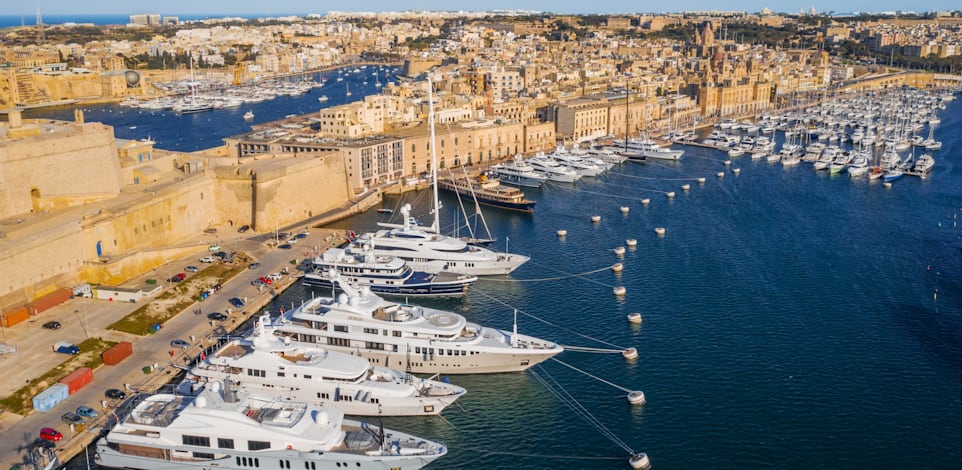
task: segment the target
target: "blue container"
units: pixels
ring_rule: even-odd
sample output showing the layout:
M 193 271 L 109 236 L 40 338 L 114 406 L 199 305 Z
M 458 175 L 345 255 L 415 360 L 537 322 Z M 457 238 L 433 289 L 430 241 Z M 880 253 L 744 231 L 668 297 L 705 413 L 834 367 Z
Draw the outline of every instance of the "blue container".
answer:
M 55 407 L 69 396 L 69 390 L 67 385 L 58 383 L 50 387 L 33 397 L 33 408 L 37 411 L 46 412 Z

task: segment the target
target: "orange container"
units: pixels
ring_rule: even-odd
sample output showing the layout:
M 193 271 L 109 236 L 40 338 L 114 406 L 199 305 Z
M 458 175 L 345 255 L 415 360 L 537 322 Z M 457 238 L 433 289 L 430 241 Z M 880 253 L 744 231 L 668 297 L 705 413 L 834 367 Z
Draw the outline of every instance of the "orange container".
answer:
M 93 378 L 93 374 L 92 369 L 86 367 L 82 367 L 77 369 L 73 372 L 60 380 L 60 383 L 68 386 L 68 393 L 72 395 L 83 387 L 92 382 Z
M 33 315 L 39 314 L 69 300 L 72 296 L 72 290 L 67 288 L 63 288 L 38 299 L 27 305 L 33 308 L 31 308 Z
M 124 359 L 132 354 L 132 342 L 121 342 L 102 353 L 102 359 L 105 365 L 115 365 L 119 363 Z
M 24 306 L 13 310 L 4 312 L 2 316 L 3 327 L 11 327 L 30 318 L 30 311 L 28 307 Z

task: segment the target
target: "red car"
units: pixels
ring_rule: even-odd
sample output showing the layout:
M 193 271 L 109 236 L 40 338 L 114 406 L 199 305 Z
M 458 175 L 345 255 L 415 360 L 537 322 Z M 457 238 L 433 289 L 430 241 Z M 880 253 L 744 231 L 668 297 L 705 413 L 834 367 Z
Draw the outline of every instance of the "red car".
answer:
M 40 430 L 39 437 L 42 439 L 53 442 L 58 442 L 62 440 L 63 436 L 60 432 L 52 428 L 45 427 Z
M 264 284 L 266 284 L 268 285 L 273 283 L 274 282 L 270 279 L 265 277 L 261 277 L 257 279 Z

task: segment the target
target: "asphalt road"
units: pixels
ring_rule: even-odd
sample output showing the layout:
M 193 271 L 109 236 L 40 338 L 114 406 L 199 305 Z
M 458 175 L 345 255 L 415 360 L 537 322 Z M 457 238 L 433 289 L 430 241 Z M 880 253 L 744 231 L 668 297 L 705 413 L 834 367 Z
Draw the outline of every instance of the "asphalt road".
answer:
M 0 415 L 0 467 L 23 463 L 25 447 L 34 441 L 42 427 L 52 427 L 64 433 L 64 440 L 57 445 L 59 457 L 82 450 L 77 442 L 98 432 L 104 418 L 119 403 L 104 397 L 104 390 L 111 388 L 134 390 L 151 389 L 168 380 L 178 371 L 172 364 L 183 364 L 185 357 L 196 357 L 202 348 L 210 344 L 208 337 L 220 327 L 230 330 L 271 299 L 270 289 L 259 290 L 250 283 L 259 277 L 288 268 L 295 274 L 289 261 L 303 259 L 306 251 L 311 256 L 341 239 L 339 231 L 324 229 L 311 229 L 311 233 L 290 249 L 271 248 L 262 243 L 269 234 L 220 244 L 224 249 L 245 252 L 261 265 L 258 269 L 244 271 L 204 301 L 190 306 L 169 321 L 155 334 L 142 337 L 106 330 L 109 325 L 142 305 L 89 299 L 73 299 L 24 323 L 5 330 L 5 342 L 19 347 L 17 353 L 0 355 L 0 365 L 5 372 L 0 375 L 0 392 L 4 396 L 63 361 L 64 355 L 52 351 L 52 344 L 57 341 L 82 342 L 88 335 L 116 341 L 133 341 L 133 354 L 115 366 L 103 366 L 94 371 L 94 380 L 48 412 L 34 412 L 24 417 L 7 412 Z M 64 413 L 75 410 L 82 404 L 101 411 L 101 417 L 91 423 L 87 430 L 73 431 L 60 419 Z M 144 277 L 162 280 L 170 277 L 167 273 L 180 273 L 186 265 L 205 266 L 197 260 L 210 253 L 201 249 L 192 257 L 173 261 Z M 232 311 L 228 320 L 211 324 L 206 315 L 214 311 L 225 313 Z M 247 304 L 240 313 L 226 301 L 232 297 L 247 298 Z M 45 330 L 40 325 L 51 320 L 58 320 L 64 325 L 58 330 Z M 180 338 L 191 343 L 189 349 L 171 348 L 170 341 Z M 157 368 L 147 375 L 142 368 L 157 364 Z M 201 308 L 202 315 L 192 314 L 195 308 Z M 286 277 L 280 283 L 290 283 L 294 278 Z

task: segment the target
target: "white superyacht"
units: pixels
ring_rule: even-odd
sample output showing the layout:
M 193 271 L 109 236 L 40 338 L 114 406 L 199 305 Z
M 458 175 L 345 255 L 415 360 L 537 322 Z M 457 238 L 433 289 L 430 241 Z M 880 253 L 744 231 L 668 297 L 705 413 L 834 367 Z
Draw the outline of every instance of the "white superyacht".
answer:
M 373 367 L 366 359 L 340 352 L 294 344 L 286 337 L 276 337 L 268 315 L 264 314 L 258 318 L 254 330 L 248 338 L 232 340 L 190 369 L 181 391 L 228 379 L 245 389 L 255 393 L 265 393 L 291 400 L 300 401 L 337 410 L 350 415 L 377 416 L 399 416 L 436 415 L 466 393 L 464 388 L 438 381 L 424 379 L 386 367 Z
M 417 225 L 410 215 L 411 206 L 406 203 L 400 210 L 404 223 L 400 225 L 379 223 L 384 229 L 363 234 L 353 241 L 351 246 L 361 250 L 365 244 L 373 246 L 373 251 L 375 255 L 393 256 L 403 260 L 414 270 L 436 273 L 443 272 L 452 272 L 476 276 L 509 274 L 530 259 L 526 256 L 517 254 L 495 252 L 487 248 L 471 245 L 460 239 L 440 234 L 436 229 L 437 211 L 435 211 L 435 224 L 430 228 Z
M 101 467 L 153 470 L 217 469 L 248 470 L 254 468 L 311 470 L 340 468 L 363 469 L 420 469 L 448 452 L 444 445 L 423 438 L 346 419 L 341 412 L 283 399 L 248 395 L 217 383 L 195 396 L 156 394 L 144 398 L 96 444 L 95 462 Z
M 333 298 L 312 298 L 299 307 L 286 312 L 274 322 L 275 334 L 288 337 L 294 342 L 360 355 L 375 364 L 418 373 L 469 374 L 522 371 L 563 351 L 563 347 L 555 343 L 518 333 L 516 322 L 512 332 L 482 326 L 469 322 L 462 316 L 452 312 L 403 303 L 388 302 L 364 287 L 358 288 L 345 282 L 339 282 L 344 292 Z

